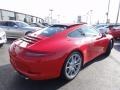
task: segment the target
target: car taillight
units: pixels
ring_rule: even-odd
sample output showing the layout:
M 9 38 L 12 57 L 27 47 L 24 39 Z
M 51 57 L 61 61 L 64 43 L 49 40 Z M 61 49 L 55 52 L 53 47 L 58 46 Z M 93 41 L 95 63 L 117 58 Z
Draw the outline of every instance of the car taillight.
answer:
M 25 55 L 31 57 L 38 57 L 48 55 L 44 53 L 32 52 L 25 52 Z

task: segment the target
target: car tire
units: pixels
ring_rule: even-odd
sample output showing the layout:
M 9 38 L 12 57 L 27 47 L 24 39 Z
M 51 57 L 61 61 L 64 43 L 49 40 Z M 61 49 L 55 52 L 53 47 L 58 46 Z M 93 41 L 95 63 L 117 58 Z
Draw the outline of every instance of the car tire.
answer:
M 81 69 L 82 65 L 82 55 L 78 52 L 74 52 L 70 54 L 66 60 L 63 66 L 62 71 L 62 79 L 69 81 L 75 78 Z
M 0 49 L 3 45 L 4 44 L 0 44 Z
M 110 41 L 106 50 L 105 55 L 105 56 L 109 56 L 111 52 L 111 50 L 113 47 L 113 40 L 110 40 Z

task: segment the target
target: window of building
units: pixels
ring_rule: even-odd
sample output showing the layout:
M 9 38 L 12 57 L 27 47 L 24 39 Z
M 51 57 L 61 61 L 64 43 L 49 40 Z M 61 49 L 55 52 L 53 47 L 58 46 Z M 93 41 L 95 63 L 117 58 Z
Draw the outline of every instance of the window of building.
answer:
M 2 16 L 3 20 L 12 20 L 10 19 L 15 20 L 15 16 L 14 12 L 13 12 L 2 10 Z
M 26 15 L 26 19 L 27 23 L 31 23 L 32 21 L 31 20 L 32 16 L 28 15 Z
M 36 17 L 33 17 L 33 23 L 36 23 Z
M 24 21 L 25 17 L 25 14 L 16 13 L 16 20 L 20 21 Z

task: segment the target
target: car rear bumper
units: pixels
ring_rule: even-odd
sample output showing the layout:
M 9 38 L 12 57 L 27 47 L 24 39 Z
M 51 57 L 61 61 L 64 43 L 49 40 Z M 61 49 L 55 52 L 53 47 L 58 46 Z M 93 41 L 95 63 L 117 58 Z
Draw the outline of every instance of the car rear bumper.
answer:
M 25 60 L 25 58 L 22 58 L 22 59 L 16 56 L 11 55 L 11 52 L 10 54 L 10 61 L 15 70 L 21 74 L 19 75 L 25 76 L 23 77 L 28 78 L 34 80 L 44 80 L 54 78 L 56 78 L 60 76 L 61 70 L 63 63 L 62 64 L 61 59 L 55 59 L 48 57 L 47 59 L 45 58 L 46 59 L 37 60 L 33 59 L 35 60 Z
M 26 78 L 29 78 L 33 80 L 40 80 L 47 79 L 47 78 L 44 74 L 44 72 L 41 73 L 42 69 L 41 71 L 41 67 L 43 69 L 40 64 L 39 62 L 24 62 L 24 61 L 19 59 L 18 61 L 18 58 L 13 58 L 15 57 L 10 56 L 10 61 L 12 65 L 17 72 L 20 72 L 18 73 Z M 38 69 L 39 67 L 39 71 Z

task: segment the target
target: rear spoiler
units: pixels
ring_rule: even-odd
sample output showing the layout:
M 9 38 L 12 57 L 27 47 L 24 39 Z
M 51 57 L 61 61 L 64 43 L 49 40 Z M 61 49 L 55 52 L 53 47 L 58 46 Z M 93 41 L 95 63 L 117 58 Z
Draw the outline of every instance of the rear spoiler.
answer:
M 88 23 L 81 22 L 83 23 L 71 24 L 54 24 L 50 26 L 52 27 L 64 27 L 69 28 L 80 25 L 86 24 Z

